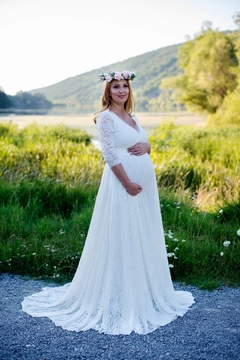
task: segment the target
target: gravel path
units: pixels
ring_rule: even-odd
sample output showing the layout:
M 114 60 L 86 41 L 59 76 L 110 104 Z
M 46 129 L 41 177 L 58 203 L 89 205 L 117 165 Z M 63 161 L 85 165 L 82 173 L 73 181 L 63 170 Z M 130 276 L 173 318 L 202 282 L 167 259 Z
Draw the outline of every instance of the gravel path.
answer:
M 240 333 L 239 329 L 240 311 L 240 288 L 236 289 L 226 287 L 222 287 L 212 292 L 200 290 L 192 286 L 182 286 L 178 283 L 174 283 L 175 289 L 184 289 L 192 292 L 196 302 L 185 315 L 147 335 L 140 335 L 134 334 L 113 336 L 101 334 L 93 330 L 78 333 L 66 331 L 56 326 L 47 318 L 34 318 L 21 311 L 21 302 L 23 297 L 38 291 L 47 284 L 42 281 L 25 280 L 20 276 L 14 276 L 3 273 L 0 277 L 0 313 L 1 317 L 0 328 L 0 360 L 72 360 L 76 359 L 89 360 L 141 360 L 156 360 L 160 359 L 173 360 L 182 359 L 203 360 L 240 359 Z M 57 286 L 53 283 L 48 286 Z

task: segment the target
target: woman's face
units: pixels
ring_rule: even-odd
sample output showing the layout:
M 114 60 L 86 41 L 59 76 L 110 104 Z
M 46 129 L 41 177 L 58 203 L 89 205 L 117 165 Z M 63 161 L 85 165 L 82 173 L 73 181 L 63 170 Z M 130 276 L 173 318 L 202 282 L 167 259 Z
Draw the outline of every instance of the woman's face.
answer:
M 114 80 L 111 82 L 110 93 L 111 97 L 113 102 L 120 105 L 125 103 L 127 100 L 129 95 L 129 91 L 128 82 L 125 80 Z

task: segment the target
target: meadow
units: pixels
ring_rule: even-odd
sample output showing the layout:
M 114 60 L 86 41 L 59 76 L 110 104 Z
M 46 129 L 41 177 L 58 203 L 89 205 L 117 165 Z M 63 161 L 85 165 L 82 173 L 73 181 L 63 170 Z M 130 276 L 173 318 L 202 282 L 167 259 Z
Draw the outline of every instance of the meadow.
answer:
M 68 128 L 62 125 L 46 126 L 31 124 L 21 129 L 12 123 L 0 123 L 0 271 L 59 281 L 67 281 L 71 279 L 77 267 L 85 241 L 104 164 L 101 154 L 91 143 L 91 136 L 82 130 Z M 189 126 L 177 126 L 167 121 L 153 131 L 150 136 L 152 148 L 151 156 L 155 166 L 171 274 L 173 279 L 197 285 L 202 288 L 214 288 L 223 284 L 231 286 L 239 285 L 240 273 L 239 261 L 240 247 L 240 181 L 239 177 L 240 151 L 240 127 L 229 127 L 224 128 L 212 127 L 196 128 Z

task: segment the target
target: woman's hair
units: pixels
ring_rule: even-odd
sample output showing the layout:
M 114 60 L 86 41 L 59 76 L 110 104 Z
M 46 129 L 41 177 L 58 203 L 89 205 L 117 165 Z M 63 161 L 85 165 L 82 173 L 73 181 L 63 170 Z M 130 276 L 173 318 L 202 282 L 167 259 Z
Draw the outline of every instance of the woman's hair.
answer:
M 102 108 L 94 114 L 94 122 L 96 123 L 97 116 L 103 111 L 107 109 L 111 106 L 112 100 L 110 94 L 111 82 L 105 82 L 105 86 L 103 92 L 102 98 L 101 100 L 102 104 Z M 129 95 L 128 98 L 124 104 L 124 107 L 127 113 L 131 116 L 134 109 L 135 102 L 134 101 L 133 94 L 130 82 L 131 81 L 127 80 L 126 81 L 128 84 L 129 91 Z

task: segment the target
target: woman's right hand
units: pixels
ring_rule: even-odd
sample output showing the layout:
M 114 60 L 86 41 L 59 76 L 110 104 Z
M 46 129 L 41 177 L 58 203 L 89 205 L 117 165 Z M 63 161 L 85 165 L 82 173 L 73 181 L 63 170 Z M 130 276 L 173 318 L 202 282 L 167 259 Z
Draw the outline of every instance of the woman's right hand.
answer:
M 129 195 L 130 194 L 131 196 L 135 196 L 137 195 L 142 191 L 142 187 L 139 184 L 135 183 L 130 183 L 129 185 L 125 187 L 125 188 Z

